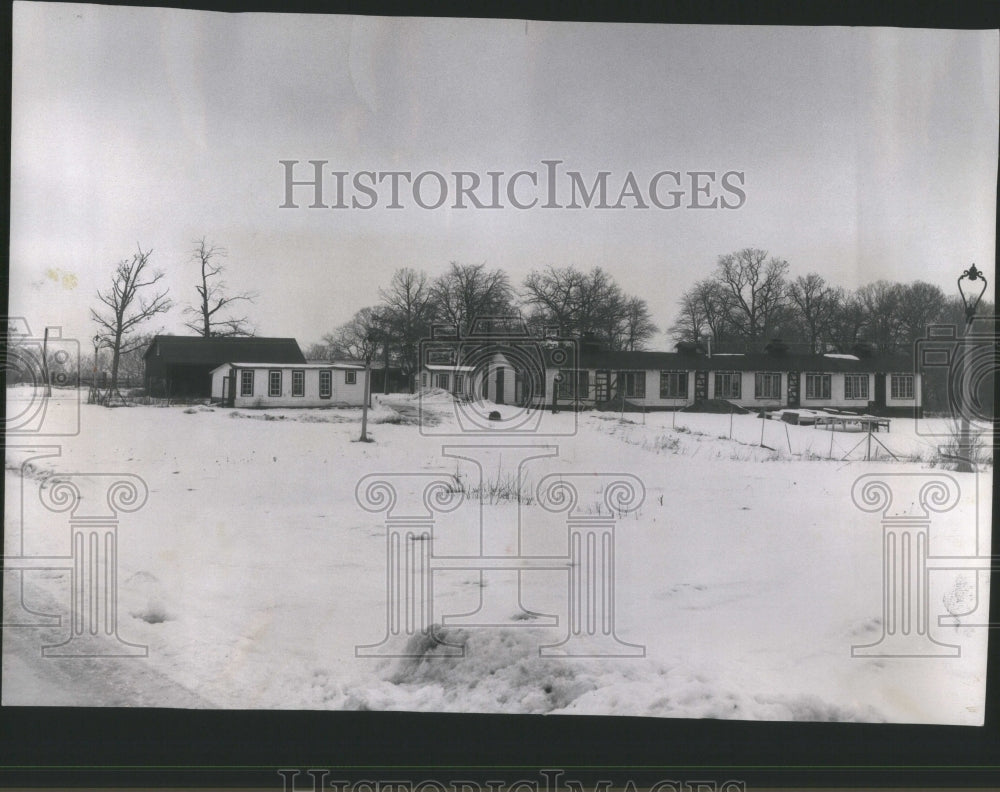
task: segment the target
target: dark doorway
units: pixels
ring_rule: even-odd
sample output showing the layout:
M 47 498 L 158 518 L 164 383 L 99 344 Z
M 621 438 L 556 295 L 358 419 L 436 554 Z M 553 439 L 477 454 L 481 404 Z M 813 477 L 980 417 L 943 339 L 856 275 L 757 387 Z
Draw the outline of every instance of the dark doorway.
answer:
M 498 366 L 496 372 L 496 385 L 495 404 L 504 404 L 504 369 L 502 366 Z
M 886 377 L 884 373 L 875 373 L 874 397 L 875 407 L 878 408 L 884 408 L 886 405 Z

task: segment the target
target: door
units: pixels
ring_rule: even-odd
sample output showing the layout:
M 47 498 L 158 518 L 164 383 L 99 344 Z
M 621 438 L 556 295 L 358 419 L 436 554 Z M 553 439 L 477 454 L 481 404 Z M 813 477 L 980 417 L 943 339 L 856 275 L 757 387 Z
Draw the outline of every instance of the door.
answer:
M 496 372 L 496 391 L 494 400 L 496 404 L 504 404 L 504 367 L 498 365 Z
M 874 389 L 874 398 L 875 406 L 879 408 L 884 408 L 886 405 L 886 382 L 887 376 L 883 373 L 876 373 L 874 376 L 875 380 Z
M 595 372 L 595 402 L 600 403 L 608 400 L 609 396 L 609 372 L 604 370 Z
M 708 400 L 708 372 L 704 370 L 696 370 L 694 378 L 694 397 L 695 401 Z
M 800 374 L 796 371 L 790 371 L 788 374 L 787 397 L 788 406 L 794 408 L 800 407 Z
M 226 401 L 226 405 L 229 407 L 235 407 L 235 397 L 238 384 L 237 368 L 231 368 L 228 378 L 229 384 Z

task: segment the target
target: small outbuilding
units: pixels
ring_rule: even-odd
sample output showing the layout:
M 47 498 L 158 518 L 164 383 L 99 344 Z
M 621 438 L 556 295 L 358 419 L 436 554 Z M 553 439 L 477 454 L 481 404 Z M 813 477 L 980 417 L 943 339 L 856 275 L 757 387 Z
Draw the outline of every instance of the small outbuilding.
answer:
M 211 397 L 213 401 L 232 407 L 301 407 L 362 406 L 365 398 L 365 370 L 362 364 L 336 363 L 303 363 L 247 362 L 226 362 L 211 371 Z

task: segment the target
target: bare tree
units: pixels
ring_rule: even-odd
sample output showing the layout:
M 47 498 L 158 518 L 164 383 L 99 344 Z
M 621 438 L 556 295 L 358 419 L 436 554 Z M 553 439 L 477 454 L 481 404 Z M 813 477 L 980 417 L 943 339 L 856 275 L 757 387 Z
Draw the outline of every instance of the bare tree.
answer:
M 787 261 L 775 258 L 768 258 L 768 252 L 760 249 L 747 248 L 719 257 L 717 277 L 727 292 L 730 299 L 729 321 L 747 349 L 757 346 L 762 339 L 780 323 L 786 294 L 785 274 L 788 269 Z
M 126 377 L 126 384 L 142 382 L 144 368 L 144 353 L 153 339 L 155 334 L 151 333 L 136 334 L 134 341 L 130 344 L 128 349 L 122 351 L 119 364 L 119 376 Z
M 546 270 L 530 272 L 523 284 L 523 301 L 535 310 L 534 318 L 538 324 L 557 324 L 566 332 L 581 332 L 580 323 L 581 319 L 580 315 L 583 293 L 587 287 L 587 275 L 571 266 L 559 268 L 550 265 Z
M 436 309 L 436 319 L 455 326 L 460 333 L 467 332 L 476 318 L 511 314 L 513 294 L 507 274 L 501 269 L 487 270 L 485 264 L 471 265 L 462 265 L 452 262 L 448 271 L 435 280 L 430 292 Z
M 383 316 L 378 309 L 369 307 L 358 311 L 351 320 L 340 327 L 334 335 L 336 344 L 353 358 L 365 363 L 365 374 L 364 397 L 362 409 L 362 424 L 360 442 L 371 442 L 367 434 L 367 421 L 370 396 L 371 366 L 372 361 L 381 346 L 388 343 L 389 337 Z
M 800 276 L 789 284 L 788 291 L 794 322 L 799 325 L 808 342 L 810 352 L 814 354 L 821 351 L 820 347 L 822 343 L 829 340 L 834 318 L 843 298 L 842 291 L 826 284 L 825 280 L 818 274 L 811 273 L 805 276 Z
M 679 312 L 676 320 L 673 325 L 669 328 L 668 333 L 676 343 L 689 342 L 696 343 L 700 341 L 707 327 L 706 317 L 694 288 L 683 293 L 678 301 Z
M 618 349 L 618 333 L 625 303 L 627 299 L 618 285 L 609 274 L 599 267 L 595 267 L 580 281 L 577 299 L 577 327 L 580 333 L 592 333 L 612 349 Z
M 646 301 L 638 297 L 628 297 L 624 303 L 621 318 L 621 328 L 617 348 L 626 351 L 635 351 L 645 349 L 647 341 L 655 335 L 659 329 L 653 322 Z
M 557 324 L 565 332 L 581 335 L 591 333 L 611 349 L 622 350 L 642 349 L 658 329 L 651 319 L 645 299 L 625 294 L 611 276 L 598 266 L 585 274 L 572 266 L 561 268 L 551 267 L 530 273 L 523 283 L 523 301 L 534 309 L 531 318 L 532 325 Z
M 722 284 L 712 278 L 705 278 L 694 285 L 692 295 L 703 315 L 705 324 L 714 342 L 719 349 L 734 336 L 734 332 L 731 320 L 731 298 L 729 293 Z
M 963 328 L 967 320 L 964 303 L 959 295 L 945 296 L 938 322 L 949 324 L 959 329 Z M 979 304 L 977 308 L 977 315 L 982 317 L 995 316 L 996 312 L 994 303 L 984 299 Z
M 901 284 L 881 280 L 861 286 L 855 293 L 864 311 L 864 325 L 862 329 L 862 336 L 878 353 L 890 353 L 896 350 L 900 340 L 901 318 L 900 312 L 902 304 L 903 290 Z
M 200 265 L 200 282 L 195 288 L 199 298 L 197 305 L 187 305 L 183 313 L 195 316 L 193 320 L 185 322 L 185 326 L 204 337 L 221 336 L 252 336 L 254 331 L 246 316 L 233 317 L 228 313 L 235 303 L 255 301 L 257 294 L 250 292 L 227 294 L 227 287 L 222 278 L 225 269 L 217 260 L 227 256 L 226 249 L 210 244 L 202 237 L 191 257 Z
M 98 291 L 97 297 L 105 307 L 99 310 L 91 308 L 91 316 L 99 328 L 98 334 L 103 342 L 111 351 L 112 357 L 109 393 L 118 392 L 118 376 L 122 354 L 128 354 L 142 345 L 144 337 L 138 334 L 139 326 L 156 315 L 166 312 L 173 306 L 168 296 L 168 289 L 164 288 L 147 299 L 145 292 L 156 285 L 165 275 L 161 270 L 151 271 L 147 269 L 152 250 L 143 252 L 140 246 L 130 259 L 122 260 L 116 267 L 111 286 L 104 292 Z
M 856 292 L 843 294 L 830 322 L 830 338 L 837 351 L 844 353 L 850 352 L 861 340 L 866 321 L 866 312 L 863 304 Z
M 340 341 L 335 333 L 327 333 L 322 337 L 320 341 L 312 344 L 305 350 L 305 357 L 309 360 L 335 361 L 351 357 L 340 345 Z
M 928 326 L 940 321 L 945 312 L 947 303 L 944 293 L 938 286 L 922 281 L 915 281 L 903 285 L 900 297 L 900 311 L 899 344 L 906 350 L 911 349 L 915 341 L 926 336 Z
M 435 308 L 431 288 L 425 273 L 409 268 L 400 268 L 394 273 L 388 289 L 379 290 L 384 306 L 382 312 L 383 320 L 390 337 L 397 346 L 399 362 L 403 373 L 408 379 L 410 393 L 414 392 L 415 376 L 418 368 L 419 340 L 428 336 Z M 384 388 L 388 393 L 388 368 L 390 353 L 390 343 L 385 343 L 383 350 L 385 365 Z

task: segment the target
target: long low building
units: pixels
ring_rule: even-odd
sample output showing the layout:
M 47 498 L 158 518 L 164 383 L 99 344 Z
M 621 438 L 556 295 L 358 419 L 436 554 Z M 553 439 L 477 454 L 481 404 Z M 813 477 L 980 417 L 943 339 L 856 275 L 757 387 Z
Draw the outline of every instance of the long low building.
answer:
M 364 402 L 365 384 L 364 365 L 344 363 L 294 363 L 290 364 L 246 362 L 230 362 L 217 367 L 211 371 L 211 400 L 232 407 L 256 408 L 287 407 L 361 406 Z
M 724 400 L 748 409 L 775 409 L 784 407 L 829 408 L 911 414 L 921 407 L 921 381 L 909 358 L 898 356 L 862 356 L 839 354 L 748 353 L 707 355 L 698 353 L 641 351 L 619 352 L 583 351 L 577 365 L 554 366 L 546 363 L 543 380 L 540 369 L 534 372 L 517 366 L 501 353 L 480 356 L 481 366 L 424 364 L 420 382 L 422 387 L 436 387 L 451 391 L 459 398 L 482 398 L 499 403 L 540 406 L 556 403 L 584 409 L 625 404 L 644 409 L 678 409 L 711 400 Z
M 862 356 L 835 354 L 808 355 L 788 353 L 707 354 L 672 352 L 603 352 L 584 353 L 577 368 L 546 369 L 546 392 L 557 386 L 557 400 L 590 407 L 623 400 L 636 406 L 657 409 L 676 409 L 707 400 L 725 400 L 745 408 L 766 409 L 800 407 L 910 412 L 921 407 L 920 373 L 915 372 L 911 359 L 898 356 Z

